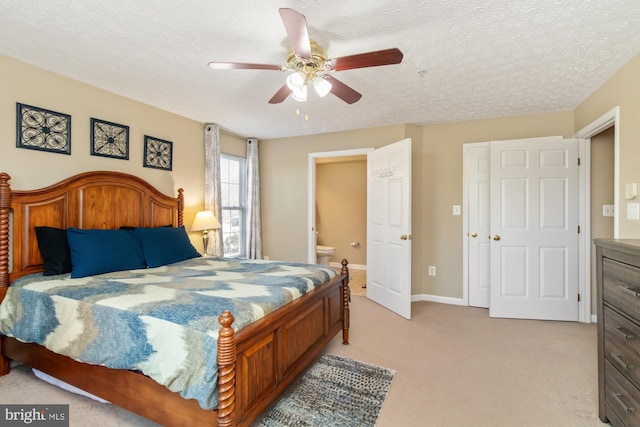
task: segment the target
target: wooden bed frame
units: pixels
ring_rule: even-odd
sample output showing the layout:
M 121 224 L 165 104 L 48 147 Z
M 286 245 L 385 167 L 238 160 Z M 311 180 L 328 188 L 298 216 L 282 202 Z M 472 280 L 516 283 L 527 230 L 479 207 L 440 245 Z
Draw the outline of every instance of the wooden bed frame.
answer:
M 10 337 L 0 336 L 0 375 L 8 374 L 12 360 L 30 366 L 142 416 L 166 426 L 204 425 L 215 426 L 248 425 L 264 411 L 294 379 L 312 363 L 329 341 L 342 329 L 343 344 L 348 344 L 349 301 L 347 261 L 343 260 L 341 274 L 300 298 L 235 333 L 231 326 L 234 319 L 228 311 L 221 314 L 219 320 L 222 328 L 219 335 L 217 359 L 219 367 L 219 405 L 217 410 L 203 410 L 194 399 L 185 399 L 140 373 L 81 363 L 50 351 L 39 345 L 21 342 Z M 43 271 L 34 226 L 114 229 L 124 226 L 152 227 L 170 224 L 183 226 L 183 190 L 179 188 L 177 197 L 168 197 L 138 177 L 118 172 L 99 171 L 80 174 L 43 189 L 28 191 L 15 191 L 10 189 L 8 173 L 0 173 L 0 302 L 12 281 L 22 276 Z

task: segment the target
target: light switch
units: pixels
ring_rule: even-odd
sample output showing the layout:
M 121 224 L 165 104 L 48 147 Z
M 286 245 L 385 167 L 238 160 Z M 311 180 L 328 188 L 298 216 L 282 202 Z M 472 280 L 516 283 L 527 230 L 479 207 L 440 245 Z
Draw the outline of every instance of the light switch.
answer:
M 632 220 L 640 220 L 640 203 L 627 203 L 627 219 Z
M 461 215 L 461 209 L 460 205 L 453 205 L 453 207 L 452 211 L 453 215 L 457 216 Z

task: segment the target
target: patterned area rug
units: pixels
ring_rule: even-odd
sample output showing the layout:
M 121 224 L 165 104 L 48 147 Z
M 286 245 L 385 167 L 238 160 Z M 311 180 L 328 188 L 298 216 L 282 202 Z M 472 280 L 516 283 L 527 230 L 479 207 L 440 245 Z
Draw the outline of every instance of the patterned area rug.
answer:
M 395 373 L 393 370 L 330 354 L 325 354 L 314 364 L 266 414 L 256 422 L 256 426 L 268 427 L 327 426 L 374 426 L 384 403 Z

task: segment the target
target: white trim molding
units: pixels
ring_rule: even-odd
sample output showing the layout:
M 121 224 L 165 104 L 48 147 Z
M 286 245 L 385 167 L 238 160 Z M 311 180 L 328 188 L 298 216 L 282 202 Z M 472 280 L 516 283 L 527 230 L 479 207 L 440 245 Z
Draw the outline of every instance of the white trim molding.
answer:
M 315 189 L 316 185 L 316 159 L 320 158 L 324 158 L 365 155 L 375 149 L 373 148 L 364 148 L 360 149 L 355 149 L 309 153 L 308 156 L 308 205 L 307 209 L 308 217 L 308 262 L 314 264 L 317 262 L 316 257 L 316 236 L 315 231 L 316 193 Z
M 582 233 L 580 244 L 580 293 L 583 297 L 580 302 L 579 321 L 585 323 L 595 323 L 595 315 L 591 314 L 591 274 L 591 221 L 590 210 L 591 202 L 590 198 L 591 188 L 591 138 L 614 125 L 614 228 L 613 232 L 614 238 L 619 238 L 619 221 L 621 213 L 619 202 L 619 190 L 620 186 L 619 169 L 620 117 L 620 107 L 616 106 L 575 133 L 574 137 L 580 139 L 580 148 L 581 168 L 580 175 L 581 197 L 581 216 L 580 220 Z
M 460 298 L 446 297 L 434 295 L 424 294 L 415 294 L 411 296 L 411 302 L 427 301 L 432 302 L 448 304 L 452 305 L 465 306 L 467 305 L 464 300 Z

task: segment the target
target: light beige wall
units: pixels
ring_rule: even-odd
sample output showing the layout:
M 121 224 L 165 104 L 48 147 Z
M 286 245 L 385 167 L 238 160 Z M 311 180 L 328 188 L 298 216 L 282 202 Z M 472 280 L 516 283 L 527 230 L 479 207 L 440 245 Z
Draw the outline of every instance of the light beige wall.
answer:
M 350 160 L 316 164 L 316 227 L 318 234 L 318 244 L 336 247 L 336 254 L 331 258 L 331 262 L 339 262 L 343 259 L 347 259 L 350 264 L 366 265 L 366 229 L 367 207 L 367 163 L 366 158 L 358 160 Z M 359 246 L 351 246 L 350 242 L 360 242 Z
M 310 153 L 328 152 L 359 148 L 379 147 L 405 138 L 406 126 L 393 126 L 291 138 L 265 140 L 260 142 L 260 171 L 262 190 L 263 254 L 273 259 L 306 262 L 308 258 L 308 162 Z
M 614 128 L 612 127 L 591 138 L 591 238 L 613 238 L 614 217 L 604 217 L 602 209 L 603 205 L 613 205 L 614 201 Z M 591 282 L 591 312 L 596 314 L 596 265 L 595 246 L 590 244 L 591 248 L 592 269 Z
M 109 170 L 129 173 L 145 179 L 167 194 L 176 195 L 178 188 L 185 188 L 185 224 L 188 230 L 197 211 L 203 209 L 204 185 L 203 181 L 204 165 L 203 124 L 85 84 L 0 55 L 0 69 L 2 73 L 0 80 L 0 170 L 8 173 L 12 178 L 10 182 L 13 189 L 32 189 L 44 187 L 81 172 L 96 170 Z M 71 115 L 71 155 L 44 152 L 16 147 L 16 102 L 35 106 Z M 90 117 L 126 125 L 130 127 L 129 160 L 114 159 L 90 155 Z M 173 159 L 172 172 L 143 167 L 143 135 L 150 135 L 173 142 Z M 236 146 L 244 141 L 228 133 L 223 133 L 220 138 L 223 149 L 244 152 Z M 198 249 L 202 249 L 201 235 L 197 233 L 190 238 Z
M 244 158 L 246 157 L 246 138 L 241 137 L 223 130 L 220 130 L 220 144 L 222 153 Z
M 620 186 L 617 190 L 621 204 L 621 212 L 626 212 L 626 202 L 624 198 L 624 183 L 640 183 L 640 110 L 640 55 L 638 55 L 611 77 L 603 86 L 598 89 L 575 110 L 576 131 L 581 129 L 616 106 L 620 106 L 620 125 L 618 130 L 620 137 L 619 155 L 620 163 Z M 640 238 L 640 221 L 626 219 L 626 215 L 621 215 L 619 225 L 619 237 L 624 238 Z

